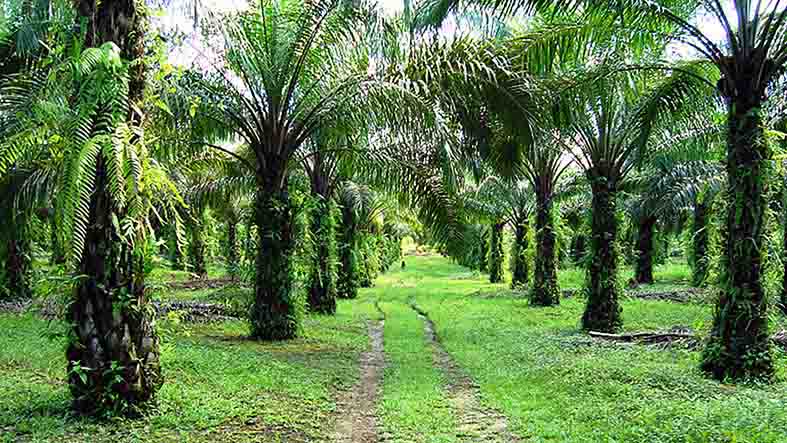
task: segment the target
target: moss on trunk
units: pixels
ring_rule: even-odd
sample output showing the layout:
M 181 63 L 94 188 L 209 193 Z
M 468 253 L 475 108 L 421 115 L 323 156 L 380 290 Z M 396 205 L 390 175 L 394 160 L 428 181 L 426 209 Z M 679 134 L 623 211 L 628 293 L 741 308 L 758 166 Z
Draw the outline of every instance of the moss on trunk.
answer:
M 257 228 L 255 298 L 250 314 L 251 338 L 263 340 L 282 340 L 297 337 L 300 325 L 300 313 L 297 308 L 296 294 L 293 287 L 293 254 L 294 250 L 293 227 L 293 210 L 286 186 L 284 190 L 269 192 L 263 189 L 258 189 L 255 200 L 254 215 Z
M 638 225 L 636 241 L 636 249 L 637 257 L 636 262 L 635 279 L 637 284 L 650 284 L 654 283 L 653 270 L 654 240 L 654 233 L 656 222 L 655 217 L 647 216 L 641 216 L 638 221 Z
M 227 222 L 227 270 L 231 278 L 234 280 L 238 278 L 240 266 L 239 263 L 239 247 L 237 235 L 238 226 L 239 222 L 236 216 L 229 216 Z
M 551 194 L 545 190 L 536 188 L 537 199 L 536 212 L 536 243 L 534 289 L 531 295 L 531 303 L 538 306 L 552 306 L 560 303 L 560 295 L 557 276 L 557 259 L 556 238 Z
M 360 275 L 358 261 L 358 250 L 357 229 L 355 217 L 352 208 L 342 207 L 341 212 L 342 216 L 341 229 L 339 234 L 338 251 L 340 257 L 337 275 L 337 297 L 347 299 L 352 299 L 356 298 L 358 294 Z
M 310 272 L 310 283 L 308 304 L 311 311 L 324 314 L 336 314 L 336 271 L 334 266 L 336 250 L 335 232 L 331 201 L 321 196 L 317 196 L 318 201 L 311 215 L 311 233 L 314 240 L 313 261 Z
M 96 167 L 94 191 L 90 200 L 85 246 L 79 264 L 79 274 L 83 276 L 75 286 L 73 299 L 68 309 L 67 320 L 73 326 L 66 352 L 69 388 L 73 396 L 73 406 L 79 413 L 135 412 L 153 399 L 163 380 L 159 362 L 159 345 L 152 318 L 152 309 L 145 294 L 144 275 L 146 243 L 133 246 L 118 235 L 112 222 L 113 205 L 108 187 L 103 155 L 99 155 Z M 77 0 L 75 5 L 81 24 L 86 27 L 85 47 L 96 47 L 108 41 L 116 42 L 124 60 L 131 61 L 128 100 L 139 106 L 129 106 L 128 122 L 137 125 L 142 117 L 135 110 L 141 106 L 145 83 L 144 36 L 147 23 L 144 5 L 137 0 L 98 2 L 91 0 Z
M 589 263 L 587 270 L 587 285 L 586 289 L 587 303 L 582 319 L 582 327 L 586 330 L 613 332 L 620 328 L 622 322 L 618 291 L 618 258 L 616 247 L 618 224 L 616 212 L 616 188 L 610 180 L 601 174 L 589 175 L 592 191 L 592 205 L 590 251 Z
M 709 273 L 710 265 L 709 247 L 710 243 L 710 231 L 709 219 L 711 211 L 711 205 L 702 201 L 697 201 L 694 206 L 692 228 L 692 252 L 690 255 L 690 262 L 692 270 L 692 284 L 696 287 L 700 287 L 705 285 Z
M 731 200 L 728 204 L 726 221 L 723 227 L 723 251 L 720 281 L 720 294 L 715 311 L 713 327 L 703 353 L 701 368 L 718 380 L 731 379 L 769 379 L 774 375 L 773 359 L 768 331 L 767 299 L 763 282 L 763 250 L 766 221 L 768 184 L 772 154 L 764 136 L 761 105 L 764 92 L 747 90 L 745 81 L 738 84 L 738 96 L 730 99 L 728 117 L 727 194 Z
M 490 283 L 499 283 L 504 280 L 503 269 L 504 256 L 502 242 L 503 244 L 503 233 L 504 223 L 495 223 L 491 226 L 491 230 L 489 246 L 489 255 L 488 259 L 489 267 Z
M 482 227 L 480 239 L 478 246 L 479 255 L 478 268 L 481 273 L 488 272 L 488 260 L 489 248 L 488 244 L 489 240 L 489 234 L 488 230 Z
M 513 265 L 512 276 L 512 289 L 526 289 L 529 284 L 529 265 L 527 256 L 529 223 L 525 220 L 518 223 L 515 228 L 515 236 L 512 254 Z
M 107 187 L 103 159 L 99 158 L 95 190 L 90 202 L 89 223 L 79 271 L 83 277 L 75 287 L 73 302 L 69 305 L 67 320 L 73 327 L 67 353 L 69 387 L 74 399 L 74 407 L 79 413 L 91 414 L 103 412 L 132 412 L 152 399 L 162 382 L 159 360 L 159 345 L 152 318 L 153 312 L 146 297 L 144 285 L 144 255 L 120 238 L 111 221 L 113 205 Z
M 197 277 L 203 279 L 207 277 L 207 272 L 205 256 L 206 244 L 205 246 L 204 237 L 205 215 L 204 210 L 194 214 L 189 225 L 189 234 L 188 259 L 190 271 L 197 275 Z

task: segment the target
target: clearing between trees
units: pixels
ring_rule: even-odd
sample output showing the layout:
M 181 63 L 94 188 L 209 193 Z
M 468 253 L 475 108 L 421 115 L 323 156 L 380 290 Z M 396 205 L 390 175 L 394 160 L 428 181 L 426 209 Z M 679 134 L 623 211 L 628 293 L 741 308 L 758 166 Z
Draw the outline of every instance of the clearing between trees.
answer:
M 48 323 L 34 310 L 0 313 L 0 391 L 0 441 L 183 441 L 379 442 L 442 442 L 613 441 L 640 442 L 697 441 L 783 442 L 787 437 L 787 357 L 780 347 L 776 352 L 778 382 L 770 385 L 725 385 L 704 377 L 697 367 L 700 350 L 678 341 L 667 346 L 601 340 L 580 332 L 578 320 L 584 306 L 581 296 L 566 298 L 557 307 L 535 308 L 505 284 L 488 284 L 483 277 L 438 256 L 406 257 L 407 266 L 382 275 L 374 288 L 362 289 L 356 300 L 339 300 L 336 316 L 308 315 L 302 338 L 273 344 L 248 340 L 244 321 L 221 316 L 213 321 L 190 322 L 173 311 L 160 316 L 157 323 L 162 335 L 162 369 L 170 381 L 161 388 L 157 408 L 141 419 L 104 421 L 73 417 L 69 411 L 71 398 L 63 376 L 64 358 L 59 340 L 48 338 L 63 327 L 57 319 Z M 681 326 L 700 332 L 711 325 L 712 304 L 629 298 L 622 299 L 625 333 L 664 331 Z M 225 306 L 221 299 L 249 290 L 238 287 L 206 289 L 199 285 L 162 286 L 159 303 L 188 300 Z M 576 274 L 567 270 L 560 275 L 562 288 L 577 287 Z M 673 284 L 657 266 L 655 288 Z M 156 274 L 163 284 L 183 276 L 175 271 Z

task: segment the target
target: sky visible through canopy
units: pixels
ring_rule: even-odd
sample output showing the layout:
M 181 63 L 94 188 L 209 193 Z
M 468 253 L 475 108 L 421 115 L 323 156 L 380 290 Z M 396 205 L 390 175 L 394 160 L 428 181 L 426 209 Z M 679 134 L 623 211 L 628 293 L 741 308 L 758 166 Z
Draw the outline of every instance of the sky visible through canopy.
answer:
M 193 17 L 190 13 L 189 6 L 183 5 L 194 5 L 190 2 L 171 1 L 154 21 L 163 30 L 167 31 L 178 30 L 184 34 L 184 39 L 179 45 L 173 45 L 170 55 L 170 61 L 175 65 L 191 67 L 196 65 L 205 68 L 215 63 L 216 55 L 212 53 L 200 33 L 195 30 Z M 247 6 L 246 0 L 195 0 L 203 11 L 203 18 L 209 11 L 215 13 L 236 10 Z M 699 29 L 714 41 L 723 41 L 725 37 L 723 29 L 714 16 L 701 14 L 697 21 Z M 668 48 L 668 58 L 691 58 L 693 50 L 683 43 L 677 43 Z M 403 0 L 379 0 L 378 5 L 390 16 L 400 13 L 403 9 L 404 4 Z M 447 23 L 441 30 L 441 34 L 450 36 L 456 33 L 457 27 L 451 23 Z M 735 17 L 732 1 L 725 1 L 724 5 L 729 17 Z

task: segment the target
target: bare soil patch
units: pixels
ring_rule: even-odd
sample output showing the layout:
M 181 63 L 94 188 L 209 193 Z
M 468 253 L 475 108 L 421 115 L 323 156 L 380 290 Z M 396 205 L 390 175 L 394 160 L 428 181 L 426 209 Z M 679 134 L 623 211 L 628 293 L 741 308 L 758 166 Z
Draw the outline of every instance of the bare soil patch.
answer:
M 690 328 L 683 326 L 676 326 L 665 331 L 638 332 L 619 334 L 613 334 L 593 331 L 589 331 L 588 334 L 595 342 L 607 342 L 623 344 L 635 344 L 650 345 L 660 347 L 669 347 L 679 345 L 694 349 L 699 348 L 702 342 L 702 336 L 696 333 Z M 787 350 L 787 330 L 780 330 L 771 336 L 772 343 L 776 346 Z
M 374 443 L 379 441 L 376 409 L 384 366 L 384 343 L 383 339 L 384 321 L 379 320 L 368 323 L 368 332 L 371 343 L 371 349 L 362 353 L 360 357 L 360 379 L 351 390 L 341 393 L 337 401 L 337 419 L 333 437 L 333 441 L 339 443 Z
M 456 363 L 440 342 L 435 330 L 434 324 L 425 312 L 412 305 L 413 309 L 417 311 L 424 321 L 425 335 L 433 350 L 434 363 L 443 373 L 447 381 L 449 400 L 456 412 L 458 421 L 457 436 L 462 442 L 474 442 L 517 443 L 522 440 L 510 433 L 507 418 L 498 411 L 481 404 L 479 386 Z

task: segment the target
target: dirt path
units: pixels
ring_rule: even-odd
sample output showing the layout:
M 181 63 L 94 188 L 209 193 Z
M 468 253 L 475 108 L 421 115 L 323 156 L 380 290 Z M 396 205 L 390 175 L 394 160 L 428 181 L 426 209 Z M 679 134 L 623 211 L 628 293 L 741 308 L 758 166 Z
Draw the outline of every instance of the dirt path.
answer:
M 384 345 L 383 341 L 384 319 L 368 323 L 368 327 L 371 344 L 371 349 L 361 354 L 360 359 L 360 365 L 361 377 L 357 384 L 349 391 L 342 393 L 337 402 L 338 416 L 333 441 L 339 443 L 375 443 L 379 441 L 376 413 L 377 402 L 384 364 Z
M 447 381 L 449 400 L 456 412 L 458 421 L 457 436 L 460 442 L 472 442 L 517 443 L 521 441 L 509 431 L 506 417 L 493 409 L 487 408 L 482 405 L 479 398 L 479 389 L 477 385 L 455 362 L 440 342 L 435 332 L 434 324 L 425 312 L 412 305 L 413 309 L 417 311 L 424 322 L 425 328 L 425 337 L 432 347 L 435 365 L 442 371 Z

